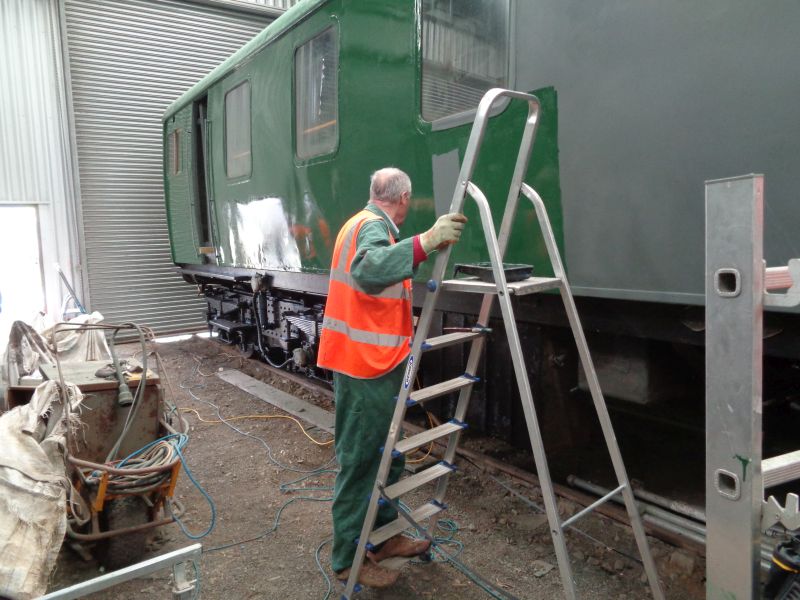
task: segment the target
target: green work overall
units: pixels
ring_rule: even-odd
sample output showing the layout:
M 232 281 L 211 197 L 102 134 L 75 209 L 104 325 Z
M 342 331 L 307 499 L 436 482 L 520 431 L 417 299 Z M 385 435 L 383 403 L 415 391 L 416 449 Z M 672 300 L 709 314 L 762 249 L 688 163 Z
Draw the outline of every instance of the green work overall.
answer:
M 381 458 L 381 448 L 385 443 L 406 364 L 405 360 L 387 373 L 374 379 L 358 379 L 339 373 L 334 373 L 336 428 L 335 448 L 340 470 L 336 478 L 332 511 L 334 534 L 332 553 L 332 569 L 338 572 L 352 565 L 356 549 L 355 540 L 360 534 Z M 413 244 L 410 238 L 391 245 L 389 233 L 397 240 L 398 234 L 397 226 L 378 208 L 370 204 L 365 208 L 382 217 L 383 221 L 371 221 L 364 224 L 358 236 L 356 253 L 351 264 L 351 275 L 367 293 L 378 293 L 388 286 L 411 277 L 413 273 Z M 378 527 L 397 518 L 396 512 L 388 505 L 379 509 L 376 525 Z M 404 458 L 393 460 L 387 485 L 398 481 L 404 467 Z
M 360 534 L 381 457 L 381 448 L 385 443 L 395 406 L 394 399 L 398 394 L 406 363 L 404 361 L 388 374 L 375 379 L 356 379 L 343 374 L 334 373 L 336 412 L 336 454 L 341 468 L 335 482 L 333 508 L 334 539 L 332 553 L 332 567 L 336 572 L 351 566 L 356 548 L 355 540 Z M 397 518 L 396 510 L 385 504 L 379 510 L 375 527 L 379 527 Z M 387 485 L 397 482 L 405 466 L 404 456 L 393 460 Z

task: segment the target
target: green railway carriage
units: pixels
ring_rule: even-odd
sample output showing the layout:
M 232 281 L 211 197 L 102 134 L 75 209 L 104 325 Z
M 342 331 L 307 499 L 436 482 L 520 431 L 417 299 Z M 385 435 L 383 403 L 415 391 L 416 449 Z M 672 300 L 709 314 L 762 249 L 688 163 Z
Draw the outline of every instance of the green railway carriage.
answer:
M 436 181 L 434 164 L 457 168 L 471 127 L 471 114 L 483 92 L 491 87 L 509 85 L 508 4 L 489 6 L 467 1 L 462 15 L 442 8 L 450 3 L 423 2 L 424 26 L 420 29 L 413 0 L 386 2 L 328 1 L 301 1 L 177 101 L 165 113 L 165 183 L 174 261 L 178 264 L 252 269 L 271 272 L 326 275 L 336 231 L 367 200 L 368 174 L 384 165 L 395 165 L 411 174 L 415 193 L 411 213 L 402 233 L 415 233 L 425 229 L 449 203 L 457 172 L 438 169 L 446 180 Z M 506 149 L 520 140 L 525 107 L 512 104 L 493 120 L 475 179 L 492 198 L 504 203 L 514 157 Z M 555 94 L 551 88 L 536 91 L 543 103 L 543 120 L 529 177 L 547 200 L 560 233 Z M 471 62 L 460 69 L 432 61 L 427 44 L 437 44 L 437 31 L 447 39 L 473 45 Z M 541 248 L 531 246 L 525 232 L 533 213 L 521 219 L 510 258 L 531 261 L 542 256 Z M 484 241 L 477 223 L 469 229 L 456 257 L 459 261 L 481 260 Z M 308 291 L 325 291 L 325 285 L 308 276 L 298 288 Z
M 793 23 L 800 22 L 800 4 L 778 0 L 771 11 L 725 0 L 691 4 L 607 0 L 590 4 L 576 0 L 302 0 L 167 108 L 164 118 L 164 179 L 173 258 L 187 281 L 200 285 L 207 299 L 209 325 L 224 340 L 261 353 L 268 361 L 318 377 L 314 357 L 334 237 L 340 226 L 367 201 L 369 173 L 392 164 L 412 175 L 414 204 L 400 235 L 422 232 L 449 205 L 477 103 L 487 88 L 504 87 L 534 92 L 542 103 L 541 122 L 526 179 L 543 196 L 568 268 L 605 391 L 641 413 L 672 420 L 684 410 L 691 423 L 702 398 L 703 180 L 757 170 L 767 173 L 767 258 L 775 265 L 800 254 L 785 223 L 800 222 L 800 204 L 793 200 L 800 157 L 800 129 L 792 108 L 800 90 L 800 62 Z M 524 299 L 518 316 L 532 371 L 551 374 L 533 378 L 536 393 L 560 403 L 584 388 L 555 298 L 543 295 Z M 502 213 L 526 107 L 511 101 L 492 117 L 474 178 L 491 202 L 497 219 Z M 470 421 L 507 437 L 516 437 L 517 406 L 501 339 L 491 340 L 485 383 L 476 393 L 492 397 Z M 770 369 L 800 362 L 800 327 L 795 314 L 768 314 Z M 532 263 L 538 275 L 548 271 L 532 209 L 520 206 L 507 257 L 510 262 Z M 487 260 L 476 210 L 467 202 L 470 224 L 450 263 Z M 442 325 L 468 325 L 478 304 L 446 304 Z M 462 357 L 453 349 L 436 369 L 459 369 Z M 424 266 L 415 281 L 415 300 L 421 299 L 429 266 Z

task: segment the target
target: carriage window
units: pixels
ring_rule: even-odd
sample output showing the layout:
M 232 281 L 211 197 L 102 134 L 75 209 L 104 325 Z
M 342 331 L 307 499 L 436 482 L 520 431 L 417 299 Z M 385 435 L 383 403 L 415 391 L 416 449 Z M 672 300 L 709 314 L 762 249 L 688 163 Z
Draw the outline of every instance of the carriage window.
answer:
M 226 171 L 228 178 L 234 178 L 249 175 L 251 171 L 250 100 L 250 86 L 249 81 L 245 81 L 228 92 L 225 97 L 225 127 Z
M 176 175 L 180 173 L 181 169 L 181 162 L 180 145 L 179 130 L 174 130 L 170 135 L 170 142 L 169 146 L 170 152 L 170 158 L 171 174 Z
M 451 115 L 476 108 L 484 93 L 492 87 L 506 87 L 508 83 L 509 0 L 422 0 L 422 117 L 429 122 Z
M 332 152 L 336 149 L 338 142 L 338 94 L 337 89 L 338 47 L 335 27 L 330 27 L 297 49 L 295 56 L 296 132 L 296 153 L 299 158 L 306 159 Z

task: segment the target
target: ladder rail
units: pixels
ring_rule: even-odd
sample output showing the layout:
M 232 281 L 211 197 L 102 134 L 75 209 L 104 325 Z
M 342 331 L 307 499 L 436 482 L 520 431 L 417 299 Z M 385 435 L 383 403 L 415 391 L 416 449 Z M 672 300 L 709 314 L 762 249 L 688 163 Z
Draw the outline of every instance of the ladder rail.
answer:
M 623 461 L 588 346 L 552 229 L 543 200 L 536 191 L 526 184 L 522 184 L 521 191 L 533 204 L 555 275 L 561 279 L 560 291 L 570 324 L 598 418 L 604 435 L 618 484 L 625 484 L 622 494 L 652 593 L 656 600 L 664 599 L 654 560 L 651 555 L 632 489 L 629 483 Z
M 557 557 L 557 561 L 566 599 L 572 600 L 576 599 L 574 580 L 567 551 L 563 532 L 559 521 L 555 493 L 549 472 L 549 468 L 541 441 L 541 433 L 535 409 L 523 353 L 520 342 L 503 268 L 501 252 L 498 241 L 494 234 L 494 228 L 488 201 L 482 191 L 470 182 L 468 186 L 468 193 L 475 201 L 481 214 L 489 255 L 491 261 L 498 290 L 497 294 L 506 330 L 510 351 L 532 448 L 549 527 Z
M 431 292 L 433 299 L 426 297 L 417 326 L 402 383 L 396 402 L 394 411 L 370 497 L 366 514 L 358 540 L 353 565 L 345 587 L 344 598 L 351 599 L 356 587 L 360 568 L 366 556 L 368 539 L 373 529 L 379 508 L 378 501 L 393 459 L 393 452 L 402 431 L 401 427 L 407 408 L 406 402 L 413 390 L 413 383 L 416 377 L 422 352 L 422 345 L 430 328 L 435 310 L 435 300 L 438 296 L 440 285 Z M 449 255 L 449 246 L 443 254 Z M 472 389 L 468 385 L 466 389 Z
M 485 94 L 479 106 L 465 153 L 458 181 L 451 203 L 450 212 L 460 212 L 463 208 L 465 196 L 468 190 L 468 185 L 472 177 L 487 124 L 494 106 L 502 98 L 518 99 L 528 103 L 528 111 L 506 203 L 499 236 L 492 230 L 492 237 L 497 239 L 501 263 L 504 256 L 519 196 L 523 178 L 528 166 L 539 123 L 540 101 L 533 95 L 494 87 Z M 473 342 L 467 362 L 466 372 L 474 375 L 487 340 L 482 336 Z M 477 327 L 487 327 L 494 301 L 494 294 L 485 294 L 478 314 Z M 456 407 L 455 418 L 464 421 L 472 389 L 468 387 L 460 392 Z M 441 284 L 450 257 L 450 247 L 436 259 L 434 281 Z M 444 455 L 444 461 L 453 462 L 461 435 L 457 434 L 451 437 Z M 449 482 L 449 477 L 443 477 L 437 485 L 436 499 L 442 502 Z M 494 228 L 490 213 L 488 223 Z
M 504 255 L 517 205 L 523 178 L 528 166 L 538 128 L 541 103 L 537 97 L 531 94 L 498 88 L 494 88 L 487 91 L 480 103 L 466 148 L 457 184 L 451 201 L 450 212 L 460 212 L 463 208 L 468 184 L 472 179 L 487 125 L 493 108 L 498 101 L 505 98 L 522 100 L 528 104 L 528 111 L 511 181 L 500 229 L 497 238 L 501 256 Z M 440 282 L 450 255 L 450 248 L 439 255 L 434 273 L 438 273 L 439 262 L 444 262 L 440 276 L 434 279 Z
M 400 437 L 402 424 L 407 407 L 406 403 L 413 389 L 413 385 L 419 365 L 415 357 L 421 357 L 422 346 L 434 315 L 435 302 L 426 297 L 417 326 L 402 383 L 396 402 L 394 411 L 370 497 L 367 510 L 358 541 L 353 564 L 345 588 L 343 598 L 351 599 L 356 588 L 361 565 L 366 557 L 368 538 L 373 529 L 379 508 L 378 501 L 393 459 L 393 451 Z M 434 299 L 438 297 L 438 286 L 432 292 Z M 450 247 L 443 254 L 449 254 Z

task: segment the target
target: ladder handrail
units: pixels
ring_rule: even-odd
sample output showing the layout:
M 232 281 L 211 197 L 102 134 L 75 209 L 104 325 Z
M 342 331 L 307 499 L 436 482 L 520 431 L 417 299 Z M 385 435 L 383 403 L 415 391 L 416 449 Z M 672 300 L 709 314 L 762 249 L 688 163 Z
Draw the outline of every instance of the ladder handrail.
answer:
M 511 223 L 516 206 L 524 173 L 527 168 L 538 124 L 541 104 L 537 97 L 531 94 L 499 88 L 493 88 L 486 92 L 479 105 L 467 145 L 458 180 L 451 203 L 450 212 L 460 212 L 463 208 L 464 201 L 479 153 L 492 110 L 500 99 L 507 98 L 523 100 L 528 103 L 528 114 L 525 121 L 525 127 L 519 149 L 500 232 L 497 236 L 499 252 L 502 261 L 504 255 Z M 428 295 L 433 295 L 431 302 L 436 305 L 440 291 L 440 284 L 444 276 L 453 246 L 449 246 L 437 255 L 432 272 Z M 480 312 L 479 322 L 488 319 L 494 298 L 488 294 L 483 300 Z M 416 330 L 428 331 L 432 313 L 422 314 Z M 413 381 L 419 365 L 410 364 L 405 379 Z M 419 352 L 422 340 L 415 336 L 410 354 L 416 356 Z M 408 390 L 402 389 L 399 401 L 404 402 L 408 395 Z M 426 295 L 426 302 L 430 301 Z
M 459 175 L 459 180 L 453 195 L 451 203 L 451 211 L 458 211 L 463 205 L 463 201 L 466 191 L 466 186 L 472 177 L 488 122 L 491 117 L 491 111 L 498 100 L 505 97 L 522 100 L 528 103 L 528 116 L 526 120 L 526 128 L 529 126 L 533 127 L 537 125 L 540 106 L 540 102 L 536 96 L 521 92 L 499 88 L 493 88 L 486 92 L 479 105 L 465 151 L 462 165 Z M 518 159 L 522 154 L 524 147 L 521 143 Z
M 532 204 L 535 211 L 547 252 L 554 271 L 554 276 L 562 279 L 565 285 L 569 285 L 566 279 L 566 273 L 552 228 L 546 208 L 543 200 L 536 190 L 524 182 L 520 188 L 521 193 L 529 199 Z
M 498 100 L 506 98 L 523 100 L 528 103 L 528 113 L 525 123 L 525 128 L 518 153 L 509 193 L 509 197 L 506 206 L 515 205 L 517 200 L 522 179 L 529 160 L 537 127 L 541 104 L 537 97 L 531 94 L 499 88 L 493 88 L 486 92 L 479 105 L 465 151 L 463 160 L 457 184 L 451 201 L 450 212 L 460 212 L 467 189 L 467 184 L 472 178 L 482 144 L 489 119 L 492 118 L 491 112 Z M 501 252 L 505 250 L 505 238 L 500 241 Z M 504 216 L 504 225 L 507 217 Z
M 528 111 L 506 203 L 504 213 L 499 232 L 495 236 L 498 242 L 499 256 L 503 260 L 524 174 L 527 169 L 538 127 L 541 103 L 535 95 L 517 91 L 499 88 L 493 88 L 486 92 L 479 105 L 465 151 L 464 157 L 450 207 L 450 212 L 460 212 L 463 208 L 468 185 L 471 181 L 486 129 L 494 106 L 503 98 L 518 99 L 528 103 Z M 437 304 L 440 290 L 438 285 L 443 279 L 450 257 L 452 245 L 439 253 L 433 267 L 429 294 L 433 295 L 432 303 Z M 477 323 L 485 325 L 491 312 L 494 301 L 494 295 L 487 295 L 483 299 Z M 412 378 L 416 375 L 417 366 L 412 366 L 411 371 Z M 417 354 L 416 339 L 411 354 Z M 429 324 L 420 322 L 418 329 L 422 326 L 427 329 Z
M 517 91 L 498 88 L 493 88 L 486 92 L 479 105 L 466 148 L 457 184 L 451 201 L 450 212 L 462 212 L 467 189 L 472 178 L 482 144 L 483 138 L 494 106 L 503 98 L 518 99 L 528 103 L 528 111 L 511 181 L 499 232 L 495 236 L 498 242 L 499 256 L 503 261 L 524 175 L 527 169 L 538 127 L 541 103 L 535 95 Z M 448 264 L 452 246 L 439 253 L 432 271 L 432 280 L 437 284 L 442 280 Z M 493 295 L 488 295 L 484 298 L 479 314 L 479 323 L 488 319 L 494 300 Z M 438 300 L 439 289 L 433 289 L 434 303 Z

